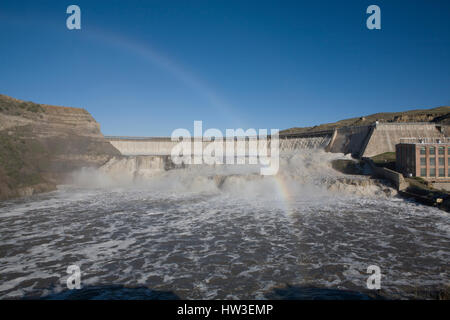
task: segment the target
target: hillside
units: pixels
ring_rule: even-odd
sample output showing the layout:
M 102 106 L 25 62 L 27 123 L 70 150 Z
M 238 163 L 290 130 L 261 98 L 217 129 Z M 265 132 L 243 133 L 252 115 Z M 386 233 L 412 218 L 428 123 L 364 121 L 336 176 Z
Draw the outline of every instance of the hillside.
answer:
M 55 189 L 56 184 L 63 182 L 69 173 L 84 166 L 91 166 L 96 167 L 108 161 L 110 157 L 119 153 L 110 143 L 106 141 L 101 133 L 99 125 L 87 111 L 81 108 L 59 107 L 18 100 L 4 95 L 0 95 L 0 199 L 6 199 Z
M 280 134 L 291 134 L 307 132 L 313 132 L 325 130 L 331 130 L 336 128 L 340 128 L 348 126 L 357 126 L 368 125 L 376 121 L 383 122 L 432 122 L 450 125 L 450 107 L 448 106 L 439 107 L 430 109 L 422 109 L 400 112 L 382 113 L 378 113 L 362 117 L 345 119 L 332 123 L 321 124 L 313 127 L 296 127 L 280 131 Z

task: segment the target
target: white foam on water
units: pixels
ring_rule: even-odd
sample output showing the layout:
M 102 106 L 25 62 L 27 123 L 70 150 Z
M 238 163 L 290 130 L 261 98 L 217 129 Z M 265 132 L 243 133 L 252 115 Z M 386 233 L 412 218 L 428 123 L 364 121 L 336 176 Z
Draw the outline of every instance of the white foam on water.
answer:
M 278 176 L 261 177 L 255 166 L 195 166 L 164 171 L 157 160 L 127 163 L 119 161 L 110 164 L 114 171 L 86 169 L 74 176 L 74 184 L 62 186 L 53 193 L 4 203 L 0 208 L 0 298 L 19 298 L 25 296 L 43 296 L 64 290 L 67 266 L 74 264 L 81 266 L 83 285 L 107 285 L 146 286 L 155 290 L 171 291 L 183 298 L 206 299 L 262 299 L 275 287 L 286 284 L 336 288 L 364 291 L 367 279 L 366 268 L 372 264 L 379 265 L 383 274 L 382 291 L 389 297 L 413 297 L 418 288 L 439 288 L 449 282 L 448 262 L 450 258 L 450 216 L 445 212 L 393 196 L 388 187 L 364 177 L 353 177 L 351 183 L 344 181 L 347 177 L 333 170 L 330 163 L 333 159 L 350 157 L 344 155 L 327 153 L 319 149 L 282 153 Z M 119 167 L 126 171 L 122 180 Z M 154 173 L 148 171 L 156 166 Z

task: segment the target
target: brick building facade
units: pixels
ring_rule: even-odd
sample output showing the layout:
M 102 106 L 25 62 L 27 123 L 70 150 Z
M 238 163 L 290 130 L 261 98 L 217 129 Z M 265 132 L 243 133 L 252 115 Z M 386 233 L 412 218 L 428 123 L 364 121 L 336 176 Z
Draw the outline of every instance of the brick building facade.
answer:
M 439 141 L 435 142 L 421 142 L 417 143 L 412 141 L 410 142 L 403 142 L 396 145 L 396 167 L 397 171 L 402 173 L 407 176 L 410 175 L 422 178 L 431 181 L 438 182 L 450 182 L 450 169 L 449 165 L 450 159 L 450 143 L 443 143 Z

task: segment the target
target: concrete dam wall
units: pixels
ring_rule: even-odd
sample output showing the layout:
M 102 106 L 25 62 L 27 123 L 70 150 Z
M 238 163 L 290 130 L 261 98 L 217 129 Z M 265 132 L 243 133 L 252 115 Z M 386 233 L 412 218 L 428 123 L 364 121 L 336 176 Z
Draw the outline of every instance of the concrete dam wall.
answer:
M 128 137 L 105 137 L 115 148 L 119 150 L 122 155 L 134 156 L 141 155 L 170 155 L 172 148 L 179 142 L 174 142 L 168 137 L 150 137 L 146 138 Z
M 125 137 L 105 137 L 109 142 L 124 155 L 132 156 L 145 155 L 171 155 L 172 149 L 180 143 L 176 141 L 171 141 L 171 137 L 151 137 L 147 138 Z M 331 133 L 311 137 L 295 138 L 280 137 L 280 151 L 290 151 L 302 149 L 325 148 L 329 143 L 332 136 L 332 131 Z M 257 142 L 253 139 L 247 140 L 234 143 L 234 150 L 235 154 L 241 153 L 248 155 L 249 153 L 249 147 L 253 143 Z M 208 141 L 202 141 L 202 151 L 212 142 Z M 191 153 L 195 155 L 194 148 L 194 141 L 191 139 Z M 267 141 L 268 154 L 270 154 L 270 140 Z M 224 141 L 223 150 L 226 151 L 226 144 Z
M 348 127 L 337 129 L 334 133 L 329 145 L 327 147 L 327 151 L 335 153 L 342 153 L 346 154 L 350 153 L 355 157 L 359 157 L 366 143 L 368 138 L 373 130 L 373 126 L 359 126 L 357 127 Z
M 280 136 L 280 151 L 288 152 L 305 149 L 323 148 L 329 152 L 349 154 L 356 158 L 363 157 L 371 157 L 386 152 L 395 152 L 395 146 L 403 138 L 443 138 L 447 136 L 450 131 L 449 126 L 442 125 L 431 123 L 373 123 L 375 124 L 364 126 L 344 127 L 339 129 L 317 132 L 310 132 Z M 150 137 L 146 138 L 130 137 L 105 137 L 109 142 L 124 155 L 134 156 L 145 155 L 170 155 L 172 150 L 179 142 L 175 141 L 171 141 L 171 137 Z M 235 155 L 239 152 L 248 154 L 249 143 L 252 143 L 253 139 L 241 143 L 234 143 Z M 202 141 L 202 150 L 204 150 L 211 142 Z M 191 153 L 195 154 L 192 143 Z M 223 151 L 225 152 L 226 148 L 225 141 Z M 270 139 L 267 146 L 270 148 Z
M 395 145 L 399 143 L 401 139 L 408 138 L 444 138 L 449 131 L 448 126 L 440 125 L 432 123 L 374 123 L 373 125 L 365 126 L 340 128 L 336 130 L 327 148 L 328 151 L 333 152 L 351 153 L 353 157 L 370 157 L 387 152 L 395 152 Z
M 395 152 L 395 145 L 399 143 L 401 138 L 445 138 L 448 133 L 448 126 L 443 126 L 432 123 L 379 123 L 374 128 L 370 135 L 368 137 L 366 146 L 362 150 L 361 156 L 367 157 L 371 157 L 384 152 Z

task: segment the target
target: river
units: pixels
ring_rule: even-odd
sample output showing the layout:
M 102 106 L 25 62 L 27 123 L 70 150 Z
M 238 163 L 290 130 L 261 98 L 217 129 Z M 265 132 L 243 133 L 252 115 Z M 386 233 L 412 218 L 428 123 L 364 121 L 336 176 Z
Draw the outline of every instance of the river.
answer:
M 82 288 L 92 288 L 91 298 L 131 298 L 246 299 L 322 297 L 328 293 L 344 298 L 349 291 L 367 298 L 374 292 L 367 289 L 367 266 L 378 265 L 381 271 L 381 290 L 376 293 L 385 298 L 413 298 L 442 288 L 450 283 L 450 218 L 449 213 L 397 197 L 394 190 L 363 176 L 354 176 L 350 182 L 331 168 L 330 161 L 344 156 L 315 149 L 282 155 L 279 173 L 275 176 L 260 177 L 254 167 L 245 166 L 198 166 L 144 174 L 133 181 L 116 181 L 103 171 L 85 170 L 77 174 L 73 184 L 59 186 L 58 191 L 0 203 L 0 298 L 68 298 L 74 291 L 66 289 L 67 267 L 74 264 L 80 267 Z

